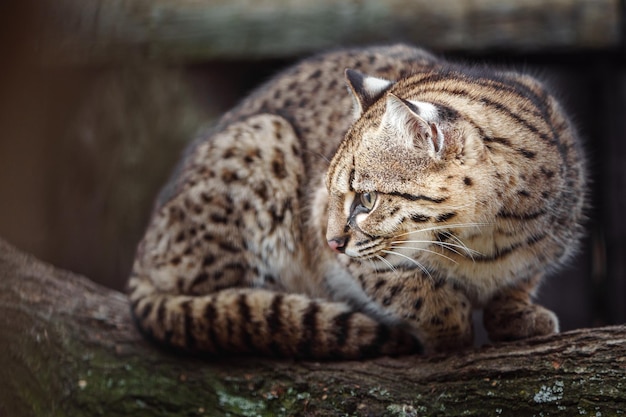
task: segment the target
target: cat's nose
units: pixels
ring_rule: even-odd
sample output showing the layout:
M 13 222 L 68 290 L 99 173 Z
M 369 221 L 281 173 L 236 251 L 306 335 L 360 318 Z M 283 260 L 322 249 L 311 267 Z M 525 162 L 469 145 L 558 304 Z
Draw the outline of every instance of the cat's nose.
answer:
M 330 248 L 334 251 L 338 253 L 342 253 L 344 252 L 349 239 L 349 235 L 344 235 L 346 236 L 335 237 L 327 241 Z

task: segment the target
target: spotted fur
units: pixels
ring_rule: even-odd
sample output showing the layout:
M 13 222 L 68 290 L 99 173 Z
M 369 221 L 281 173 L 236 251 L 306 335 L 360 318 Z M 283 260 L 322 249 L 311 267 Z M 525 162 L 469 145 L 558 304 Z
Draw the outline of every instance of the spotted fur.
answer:
M 211 353 L 252 353 L 291 357 L 348 358 L 456 349 L 471 344 L 472 336 L 471 309 L 484 308 L 485 326 L 493 340 L 517 339 L 559 331 L 555 314 L 531 302 L 532 294 L 544 275 L 560 267 L 577 249 L 584 209 L 585 177 L 583 158 L 576 134 L 561 108 L 540 82 L 526 75 L 447 63 L 418 48 L 399 46 L 336 51 L 305 60 L 266 84 L 221 119 L 219 125 L 192 146 L 157 204 L 148 230 L 140 243 L 129 284 L 132 310 L 140 329 L 154 339 L 182 350 Z

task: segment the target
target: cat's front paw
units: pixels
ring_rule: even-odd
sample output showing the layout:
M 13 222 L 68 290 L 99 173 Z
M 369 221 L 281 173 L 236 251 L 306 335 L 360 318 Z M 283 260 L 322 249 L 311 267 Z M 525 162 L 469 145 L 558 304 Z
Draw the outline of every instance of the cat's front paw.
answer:
M 510 309 L 486 309 L 483 316 L 483 322 L 491 340 L 494 341 L 508 341 L 553 334 L 559 332 L 559 322 L 557 316 L 551 311 L 539 305 L 533 304 L 523 304 Z

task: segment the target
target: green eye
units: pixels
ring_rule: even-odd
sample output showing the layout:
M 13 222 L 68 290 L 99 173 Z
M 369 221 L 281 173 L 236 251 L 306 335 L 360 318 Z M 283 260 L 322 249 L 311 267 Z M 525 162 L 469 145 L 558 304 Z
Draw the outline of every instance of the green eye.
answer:
M 376 202 L 377 194 L 376 192 L 368 192 L 360 194 L 360 204 L 365 208 L 368 210 L 371 210 Z

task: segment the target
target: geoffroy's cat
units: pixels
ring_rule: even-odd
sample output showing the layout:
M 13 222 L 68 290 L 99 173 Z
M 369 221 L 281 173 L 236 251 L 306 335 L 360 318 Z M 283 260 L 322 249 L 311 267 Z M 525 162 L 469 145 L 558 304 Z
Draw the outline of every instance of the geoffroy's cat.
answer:
M 191 146 L 157 204 L 145 236 L 140 243 L 129 284 L 132 309 L 140 330 L 157 341 L 186 351 L 213 354 L 247 353 L 310 358 L 353 358 L 462 348 L 473 341 L 471 309 L 484 309 L 484 324 L 492 341 L 523 338 L 558 332 L 557 316 L 530 300 L 539 282 L 575 254 L 581 233 L 586 190 L 584 160 L 576 132 L 559 104 L 539 81 L 524 74 L 446 62 L 418 48 L 399 45 L 335 51 L 304 60 L 265 84 L 219 121 L 218 125 Z

